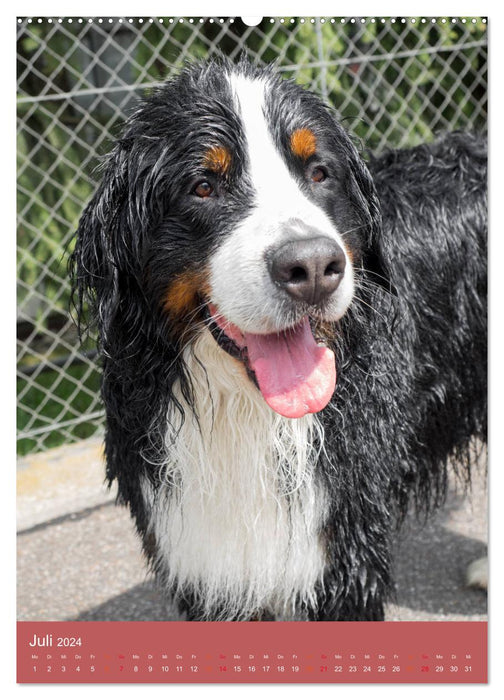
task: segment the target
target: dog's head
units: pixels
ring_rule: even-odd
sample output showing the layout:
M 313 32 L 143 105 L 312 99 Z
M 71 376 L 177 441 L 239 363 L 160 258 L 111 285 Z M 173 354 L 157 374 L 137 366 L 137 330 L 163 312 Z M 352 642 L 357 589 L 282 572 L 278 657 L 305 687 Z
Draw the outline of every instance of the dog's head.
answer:
M 80 288 L 94 295 L 102 338 L 111 332 L 109 326 L 127 322 L 137 298 L 142 300 L 135 310 L 135 324 L 144 313 L 156 318 L 171 337 L 180 337 L 182 344 L 199 332 L 210 332 L 232 362 L 241 362 L 269 405 L 280 414 L 294 418 L 323 409 L 331 397 L 336 381 L 334 355 L 314 332 L 315 324 L 339 321 L 350 305 L 354 291 L 354 272 L 380 223 L 379 208 L 371 177 L 347 134 L 318 97 L 269 70 L 255 68 L 243 61 L 238 66 L 216 61 L 186 68 L 144 101 L 130 119 L 109 159 L 102 184 L 81 220 L 75 256 Z

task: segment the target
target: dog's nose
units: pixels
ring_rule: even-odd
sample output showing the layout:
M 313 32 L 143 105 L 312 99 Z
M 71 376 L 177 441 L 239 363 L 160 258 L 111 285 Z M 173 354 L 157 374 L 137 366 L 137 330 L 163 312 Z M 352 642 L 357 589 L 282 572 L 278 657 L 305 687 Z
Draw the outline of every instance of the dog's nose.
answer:
M 346 260 L 343 250 L 335 241 L 327 237 L 321 236 L 313 238 L 288 241 L 277 248 L 269 255 L 269 272 L 274 283 L 282 288 L 294 299 L 312 305 L 318 305 L 337 289 L 344 275 Z

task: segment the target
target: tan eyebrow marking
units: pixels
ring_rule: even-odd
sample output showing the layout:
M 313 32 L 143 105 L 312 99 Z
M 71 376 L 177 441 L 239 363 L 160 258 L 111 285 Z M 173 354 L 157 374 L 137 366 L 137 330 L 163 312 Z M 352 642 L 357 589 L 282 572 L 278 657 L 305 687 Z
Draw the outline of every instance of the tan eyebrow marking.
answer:
M 309 129 L 303 128 L 305 129 L 298 129 L 293 132 L 290 139 L 290 144 L 292 152 L 297 156 L 305 160 L 315 154 L 317 142 L 314 133 Z
M 206 151 L 203 160 L 203 167 L 214 172 L 222 174 L 226 173 L 229 169 L 231 164 L 231 154 L 228 149 L 222 146 L 213 146 Z

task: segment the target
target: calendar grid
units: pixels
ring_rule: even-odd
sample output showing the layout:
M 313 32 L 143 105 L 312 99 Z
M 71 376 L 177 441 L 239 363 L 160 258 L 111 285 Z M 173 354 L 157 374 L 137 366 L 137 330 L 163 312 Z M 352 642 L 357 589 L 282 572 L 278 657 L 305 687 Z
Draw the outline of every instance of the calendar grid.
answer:
M 486 637 L 487 622 L 426 623 L 281 623 L 256 622 L 242 623 L 18 623 L 18 683 L 374 683 L 487 683 Z

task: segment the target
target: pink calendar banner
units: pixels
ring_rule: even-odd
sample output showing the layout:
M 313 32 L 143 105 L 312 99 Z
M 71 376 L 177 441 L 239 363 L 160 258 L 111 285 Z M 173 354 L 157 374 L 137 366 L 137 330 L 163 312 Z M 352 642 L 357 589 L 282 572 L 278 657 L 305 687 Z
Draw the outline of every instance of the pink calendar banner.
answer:
M 313 623 L 233 623 L 137 622 L 19 622 L 18 627 L 18 660 L 17 679 L 19 683 L 380 683 L 487 683 L 487 622 Z

